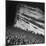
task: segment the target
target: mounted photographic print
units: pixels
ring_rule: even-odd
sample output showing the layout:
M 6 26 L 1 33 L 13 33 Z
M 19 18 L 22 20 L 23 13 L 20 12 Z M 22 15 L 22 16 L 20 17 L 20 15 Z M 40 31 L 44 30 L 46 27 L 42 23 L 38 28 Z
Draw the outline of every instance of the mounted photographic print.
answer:
M 45 3 L 38 2 L 34 2 L 22 1 L 6 1 L 6 46 L 13 45 L 25 45 L 38 44 L 44 44 L 45 42 L 45 9 L 44 11 L 45 7 L 45 5 L 44 7 Z

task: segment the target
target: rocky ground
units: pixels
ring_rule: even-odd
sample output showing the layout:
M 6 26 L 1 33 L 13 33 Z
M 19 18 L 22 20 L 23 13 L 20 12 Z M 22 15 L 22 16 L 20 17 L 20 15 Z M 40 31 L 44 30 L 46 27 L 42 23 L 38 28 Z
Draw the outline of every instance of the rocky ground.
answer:
M 25 31 L 24 30 L 17 28 L 11 27 L 7 27 L 6 32 L 6 45 L 22 45 L 35 44 L 41 44 L 45 42 L 44 39 L 45 41 L 44 36 L 38 34 L 36 35 L 35 33 L 31 32 L 27 31 L 29 30 Z

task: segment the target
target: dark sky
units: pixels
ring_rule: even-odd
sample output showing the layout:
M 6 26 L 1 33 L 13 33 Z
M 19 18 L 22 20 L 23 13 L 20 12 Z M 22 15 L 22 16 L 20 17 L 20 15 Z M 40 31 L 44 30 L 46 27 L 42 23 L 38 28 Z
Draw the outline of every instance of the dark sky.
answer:
M 17 6 L 16 8 L 17 4 L 21 3 L 22 4 L 26 4 L 30 6 L 36 7 L 40 8 L 44 13 L 44 3 L 40 3 L 36 2 L 38 3 L 34 2 L 36 3 L 32 2 L 22 2 L 18 1 L 20 2 L 16 1 L 6 1 L 6 25 L 10 26 L 14 24 L 14 19 L 16 12 L 16 10 Z

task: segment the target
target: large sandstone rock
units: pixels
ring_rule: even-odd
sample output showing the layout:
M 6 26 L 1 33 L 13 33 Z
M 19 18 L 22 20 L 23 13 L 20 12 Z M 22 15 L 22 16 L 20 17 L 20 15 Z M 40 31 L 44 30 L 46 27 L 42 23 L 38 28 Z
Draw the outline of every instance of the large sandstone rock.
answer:
M 44 16 L 42 10 L 38 9 L 40 8 L 35 8 L 25 5 L 18 5 L 17 8 L 18 6 L 17 10 L 16 17 L 15 21 L 16 19 L 16 24 L 14 24 L 14 27 L 17 27 L 22 29 L 26 31 L 26 30 L 35 32 L 36 35 L 37 33 L 40 34 L 44 35 L 44 25 L 45 27 L 44 22 Z M 39 22 L 40 21 L 42 22 Z M 35 24 L 34 25 L 34 23 L 35 23 Z

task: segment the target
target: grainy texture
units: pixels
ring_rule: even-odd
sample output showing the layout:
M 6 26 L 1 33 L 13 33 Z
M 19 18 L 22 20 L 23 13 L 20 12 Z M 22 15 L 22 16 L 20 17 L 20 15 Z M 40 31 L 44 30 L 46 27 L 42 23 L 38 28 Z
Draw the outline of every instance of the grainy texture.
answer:
M 22 29 L 11 27 L 12 28 L 8 28 L 7 31 L 6 35 L 8 36 L 6 38 L 7 42 L 6 43 L 10 45 L 13 45 L 11 44 L 16 45 L 23 45 L 26 44 L 24 45 L 29 44 L 37 44 L 44 43 L 44 36 L 42 36 L 38 34 L 36 35 L 34 32 L 32 35 L 32 32 L 22 30 Z M 38 37 L 39 37 L 39 38 L 38 39 Z
M 28 45 L 28 44 L 42 44 L 45 43 L 45 15 L 44 15 L 44 9 L 41 10 L 41 6 L 42 6 L 42 8 L 44 7 L 42 6 L 43 5 L 43 3 L 33 3 L 33 2 L 32 3 L 31 2 L 30 3 L 29 2 L 9 2 L 7 3 L 7 24 L 6 25 L 8 26 L 6 27 L 6 46 L 8 45 L 8 46 L 10 46 L 10 45 Z M 39 4 L 39 6 L 36 7 L 37 4 Z M 33 7 L 34 5 L 35 4 L 35 7 Z M 42 5 L 40 6 L 40 4 L 42 4 Z M 39 9 L 38 7 L 40 7 Z M 9 5 L 8 4 L 9 4 Z M 16 10 L 15 10 L 16 9 Z M 15 14 L 14 14 L 15 13 Z M 9 17 L 8 17 L 9 16 Z

